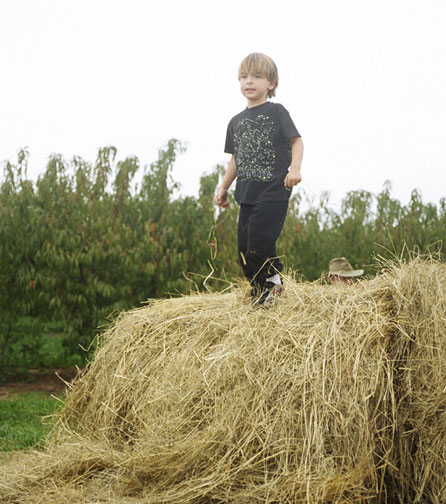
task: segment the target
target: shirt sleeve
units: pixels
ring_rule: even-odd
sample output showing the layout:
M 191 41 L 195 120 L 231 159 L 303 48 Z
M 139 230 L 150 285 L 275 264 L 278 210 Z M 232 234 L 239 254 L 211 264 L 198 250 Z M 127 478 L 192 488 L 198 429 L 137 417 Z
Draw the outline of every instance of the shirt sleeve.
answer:
M 289 112 L 281 104 L 277 104 L 277 110 L 280 124 L 284 137 L 288 140 L 294 137 L 299 137 L 301 136 L 296 127 L 293 121 L 290 116 Z
M 228 126 L 227 130 L 224 153 L 234 154 L 234 141 L 233 128 L 232 121 L 231 121 Z

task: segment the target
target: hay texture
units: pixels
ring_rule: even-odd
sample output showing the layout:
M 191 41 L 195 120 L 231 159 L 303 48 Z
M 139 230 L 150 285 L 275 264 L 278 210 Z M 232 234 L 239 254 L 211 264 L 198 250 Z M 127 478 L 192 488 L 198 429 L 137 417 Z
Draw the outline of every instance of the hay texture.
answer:
M 444 433 L 446 414 L 446 265 L 433 261 L 418 260 L 389 269 L 374 279 L 361 281 L 353 287 L 287 282 L 286 294 L 272 310 L 251 309 L 245 285 L 225 294 L 190 295 L 180 298 L 150 302 L 148 306 L 124 314 L 102 335 L 100 348 L 88 370 L 73 383 L 45 451 L 14 455 L 0 467 L 0 502 L 9 503 L 238 503 L 446 503 L 446 443 Z
M 396 336 L 391 353 L 395 361 L 395 392 L 397 405 L 395 429 L 396 433 L 391 465 L 389 470 L 396 485 L 396 502 L 407 503 L 446 503 L 446 265 L 433 262 L 426 263 L 415 261 L 394 274 L 391 285 L 394 307 L 393 312 L 396 328 Z

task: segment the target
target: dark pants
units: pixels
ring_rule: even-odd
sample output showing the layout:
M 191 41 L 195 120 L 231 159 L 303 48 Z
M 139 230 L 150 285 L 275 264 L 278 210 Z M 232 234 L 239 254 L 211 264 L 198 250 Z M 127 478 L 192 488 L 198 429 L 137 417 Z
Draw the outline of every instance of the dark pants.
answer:
M 266 279 L 281 271 L 283 266 L 276 253 L 276 242 L 282 230 L 288 207 L 288 200 L 274 201 L 261 202 L 253 205 L 241 204 L 238 225 L 238 243 L 239 259 L 243 272 L 252 285 L 264 286 Z

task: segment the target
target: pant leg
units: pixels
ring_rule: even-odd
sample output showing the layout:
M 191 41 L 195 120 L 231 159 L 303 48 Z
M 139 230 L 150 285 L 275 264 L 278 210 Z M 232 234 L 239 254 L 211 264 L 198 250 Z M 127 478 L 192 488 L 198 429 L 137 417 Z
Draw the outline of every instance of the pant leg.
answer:
M 238 220 L 238 258 L 243 272 L 246 278 L 251 282 L 255 274 L 256 270 L 252 271 L 251 268 L 246 259 L 248 247 L 249 224 L 250 214 L 255 205 L 240 204 L 240 210 Z
M 277 256 L 276 249 L 276 242 L 279 237 L 283 227 L 288 207 L 288 200 L 276 201 L 261 202 L 253 206 L 250 210 L 247 225 L 247 240 L 245 257 L 247 264 L 246 268 L 250 273 L 253 281 L 263 287 L 267 278 L 283 270 L 283 264 Z

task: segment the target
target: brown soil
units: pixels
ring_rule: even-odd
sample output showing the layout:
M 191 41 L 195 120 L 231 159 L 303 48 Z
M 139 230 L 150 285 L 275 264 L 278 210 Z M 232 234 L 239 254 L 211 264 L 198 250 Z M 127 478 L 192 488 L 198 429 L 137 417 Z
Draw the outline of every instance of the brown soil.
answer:
M 78 371 L 77 368 L 59 368 L 42 371 L 33 369 L 29 371 L 30 375 L 29 381 L 17 381 L 5 383 L 0 386 L 0 399 L 5 399 L 18 393 L 25 392 L 44 392 L 50 394 L 58 394 L 62 393 L 66 387 L 66 382 L 70 382 L 76 375 Z

